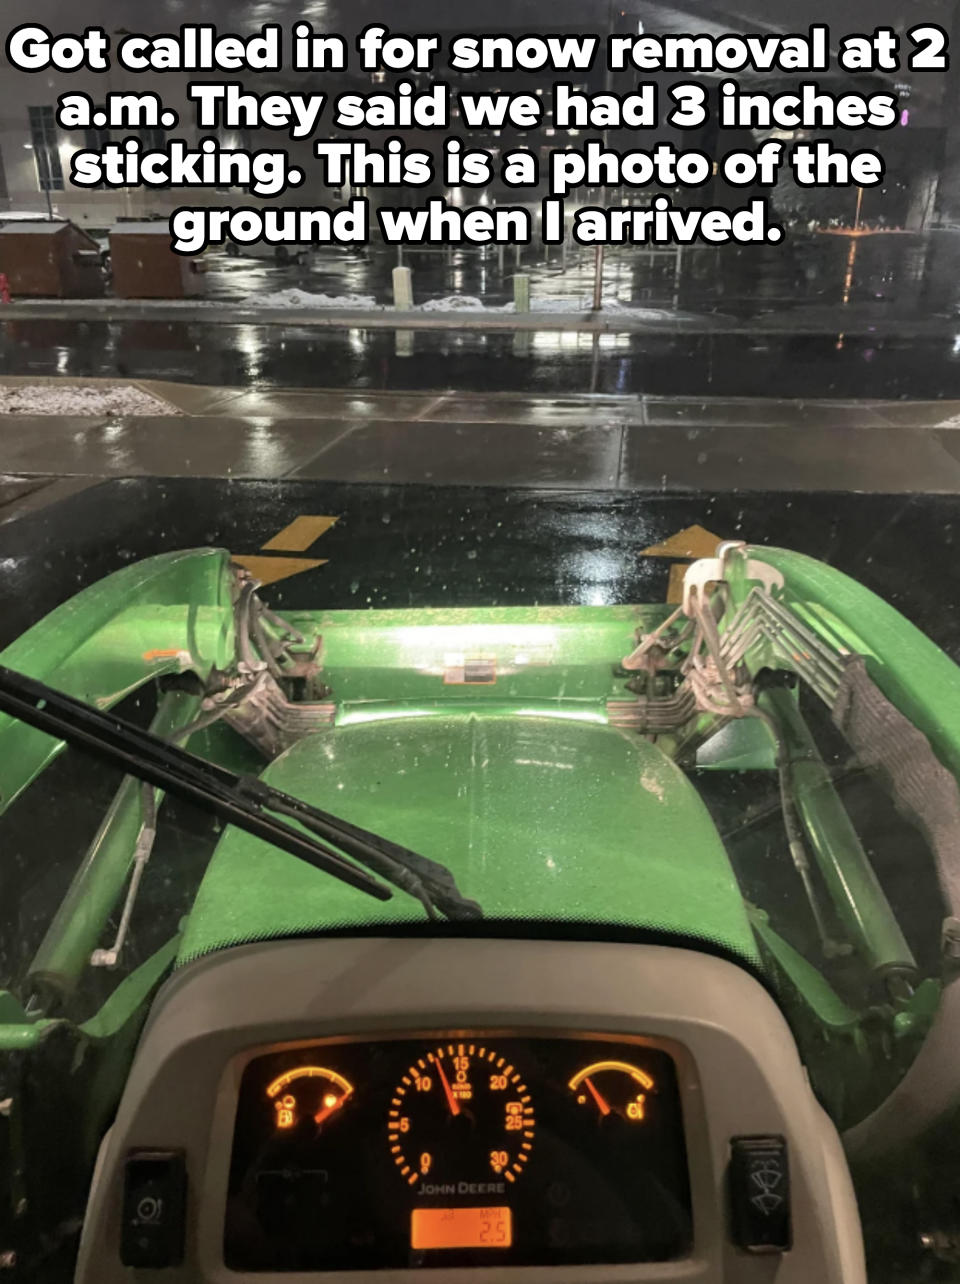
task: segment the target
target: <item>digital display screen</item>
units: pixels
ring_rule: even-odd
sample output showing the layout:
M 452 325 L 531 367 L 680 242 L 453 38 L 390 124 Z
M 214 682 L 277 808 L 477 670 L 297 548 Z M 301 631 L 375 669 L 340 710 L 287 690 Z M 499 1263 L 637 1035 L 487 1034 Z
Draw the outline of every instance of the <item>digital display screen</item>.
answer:
M 413 1210 L 411 1218 L 411 1245 L 414 1250 L 487 1248 L 509 1248 L 512 1243 L 512 1220 L 510 1207 L 458 1207 L 454 1208 L 418 1208 Z

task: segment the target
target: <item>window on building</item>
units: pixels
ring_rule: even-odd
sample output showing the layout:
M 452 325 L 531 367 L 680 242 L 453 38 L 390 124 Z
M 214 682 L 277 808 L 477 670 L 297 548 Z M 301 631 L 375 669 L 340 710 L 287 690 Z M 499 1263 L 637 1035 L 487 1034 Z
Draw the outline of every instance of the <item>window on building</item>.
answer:
M 85 144 L 85 150 L 101 152 L 110 141 L 110 131 L 106 128 L 97 128 L 91 127 L 84 130 Z M 104 106 L 97 106 L 94 111 L 105 111 Z
M 221 149 L 226 151 L 245 150 L 249 152 L 254 150 L 251 133 L 247 128 L 231 129 L 221 128 L 218 132 L 218 139 Z M 227 192 L 234 190 L 231 184 L 214 189 L 219 192 Z M 241 189 L 249 193 L 249 186 Z
M 141 140 L 144 151 L 157 151 L 164 150 L 166 146 L 166 131 L 161 128 L 142 127 L 139 131 L 139 135 Z
M 101 153 L 110 141 L 110 131 L 106 128 L 91 127 L 84 130 L 85 150 Z M 102 190 L 106 187 L 106 183 L 101 183 L 91 190 Z M 104 105 L 98 105 L 93 111 L 105 111 Z
M 139 127 L 138 133 L 141 143 L 143 152 L 160 151 L 166 150 L 167 145 L 167 131 L 158 127 Z M 165 189 L 170 187 L 169 183 L 150 185 L 155 189 Z
M 39 191 L 64 191 L 64 181 L 59 152 L 59 145 L 53 106 L 48 106 L 28 107 L 29 120 L 32 142 L 38 177 Z

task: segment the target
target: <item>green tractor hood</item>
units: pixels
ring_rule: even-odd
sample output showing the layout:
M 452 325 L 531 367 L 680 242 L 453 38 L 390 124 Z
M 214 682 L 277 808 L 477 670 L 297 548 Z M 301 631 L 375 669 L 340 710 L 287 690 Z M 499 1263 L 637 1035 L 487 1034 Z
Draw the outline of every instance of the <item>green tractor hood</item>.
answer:
M 719 837 L 702 802 L 682 772 L 652 743 L 609 726 L 591 715 L 489 717 L 467 712 L 405 717 L 401 708 L 308 736 L 272 763 L 263 776 L 270 784 L 449 866 L 465 895 L 480 902 L 487 920 L 594 922 L 709 941 L 756 966 L 757 951 L 740 892 Z M 422 906 L 400 892 L 383 905 L 246 834 L 229 828 L 221 838 L 194 904 L 181 945 L 180 962 L 244 941 L 357 926 L 369 927 L 422 921 Z

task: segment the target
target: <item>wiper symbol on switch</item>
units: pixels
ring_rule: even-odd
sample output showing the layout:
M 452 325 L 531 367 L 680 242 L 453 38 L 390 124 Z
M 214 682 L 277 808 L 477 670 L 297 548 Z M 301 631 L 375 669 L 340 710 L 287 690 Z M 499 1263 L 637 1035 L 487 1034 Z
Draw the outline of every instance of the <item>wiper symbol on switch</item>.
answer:
M 759 1193 L 751 1196 L 750 1203 L 768 1217 L 783 1203 L 783 1196 L 776 1192 L 776 1187 L 780 1185 L 783 1179 L 783 1170 L 775 1159 L 766 1159 L 751 1167 L 750 1182 L 752 1186 L 759 1188 Z

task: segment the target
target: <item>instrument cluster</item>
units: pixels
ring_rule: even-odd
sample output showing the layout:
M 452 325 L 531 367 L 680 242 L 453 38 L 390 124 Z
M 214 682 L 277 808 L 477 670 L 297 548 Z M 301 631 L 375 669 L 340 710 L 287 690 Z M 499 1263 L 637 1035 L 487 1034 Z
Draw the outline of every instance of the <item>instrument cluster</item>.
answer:
M 231 1270 L 305 1271 L 503 1264 L 507 1266 L 666 1261 L 689 1253 L 692 1242 L 691 1202 L 680 1099 L 674 1062 L 667 1052 L 646 1042 L 588 1038 L 519 1037 L 459 1031 L 409 1040 L 331 1041 L 264 1052 L 248 1062 L 242 1078 L 233 1143 L 224 1235 L 224 1261 Z

